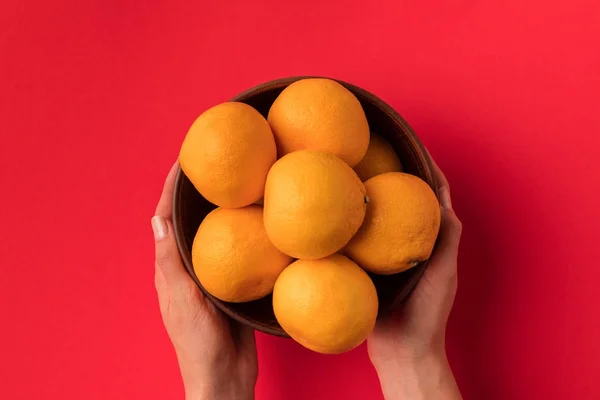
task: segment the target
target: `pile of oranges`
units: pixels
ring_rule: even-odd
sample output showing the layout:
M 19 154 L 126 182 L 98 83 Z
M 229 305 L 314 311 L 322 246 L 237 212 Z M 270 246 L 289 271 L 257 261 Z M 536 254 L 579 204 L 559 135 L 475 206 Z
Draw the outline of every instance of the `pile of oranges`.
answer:
M 378 311 L 377 292 L 367 272 L 386 275 L 402 272 L 430 257 L 440 225 L 440 209 L 435 195 L 428 185 L 418 177 L 402 172 L 402 164 L 392 146 L 381 137 L 371 132 L 364 112 L 358 99 L 342 85 L 330 79 L 312 78 L 297 81 L 284 89 L 271 106 L 267 119 L 251 106 L 236 102 L 228 102 L 212 107 L 199 116 L 189 130 L 182 145 L 179 159 L 182 170 L 202 196 L 218 207 L 207 215 L 199 227 L 192 248 L 194 272 L 204 288 L 214 296 L 226 302 L 249 302 L 273 293 L 273 310 L 280 325 L 292 338 L 307 348 L 323 353 L 339 353 L 347 351 L 361 344 L 373 329 Z

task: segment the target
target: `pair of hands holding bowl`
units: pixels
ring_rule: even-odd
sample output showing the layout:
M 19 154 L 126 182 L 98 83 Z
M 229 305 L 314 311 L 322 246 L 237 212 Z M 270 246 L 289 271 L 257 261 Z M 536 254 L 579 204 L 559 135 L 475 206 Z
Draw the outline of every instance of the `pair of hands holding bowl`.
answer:
M 178 252 L 172 222 L 172 199 L 177 163 L 168 174 L 152 223 L 155 241 L 155 282 L 162 318 L 177 355 L 187 400 L 222 399 L 253 399 L 258 370 L 254 331 L 233 321 L 223 314 L 205 297 L 185 270 Z M 457 289 L 457 257 L 462 226 L 452 207 L 448 182 L 435 162 L 434 171 L 439 187 L 442 220 L 437 247 L 421 280 L 405 304 L 388 318 L 378 320 L 374 330 L 367 340 L 368 354 L 378 374 L 385 400 L 406 399 L 462 399 L 446 356 L 445 345 L 446 326 Z

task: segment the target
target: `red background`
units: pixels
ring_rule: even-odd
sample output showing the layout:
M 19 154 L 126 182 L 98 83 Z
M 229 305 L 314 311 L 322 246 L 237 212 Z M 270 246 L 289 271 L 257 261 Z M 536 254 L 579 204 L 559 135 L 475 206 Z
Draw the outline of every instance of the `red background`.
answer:
M 452 185 L 455 208 L 464 223 L 459 291 L 449 328 L 448 345 L 451 362 L 465 399 L 600 399 L 599 227 L 600 209 L 597 197 L 600 173 L 596 157 L 599 147 L 600 109 L 599 4 L 596 0 L 542 1 L 421 0 L 313 1 L 290 3 L 282 1 L 38 1 L 8 0 L 0 4 L 0 176 L 2 184 L 0 215 L 0 399 L 175 399 L 183 396 L 176 360 L 161 323 L 153 286 L 153 243 L 149 223 L 165 176 L 191 123 L 201 111 L 265 80 L 296 74 L 326 75 L 356 83 L 385 99 L 409 121 L 445 171 Z M 380 399 L 379 384 L 363 347 L 343 356 L 322 356 L 303 349 L 291 342 L 258 334 L 260 374 L 257 399 Z

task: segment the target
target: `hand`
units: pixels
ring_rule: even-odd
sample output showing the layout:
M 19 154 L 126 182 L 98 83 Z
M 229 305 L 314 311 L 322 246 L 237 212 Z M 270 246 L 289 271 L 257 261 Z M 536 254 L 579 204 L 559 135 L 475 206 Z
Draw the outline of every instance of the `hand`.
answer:
M 172 195 L 177 167 L 177 162 L 168 175 L 152 224 L 155 240 L 156 255 L 155 270 L 155 283 L 161 312 L 164 324 L 176 352 L 185 388 L 186 400 L 207 399 L 253 399 L 257 376 L 257 356 L 253 330 L 242 326 L 229 319 L 208 301 L 185 270 L 179 255 L 174 236 L 171 219 Z
M 441 213 L 441 224 L 438 243 L 422 278 L 409 299 L 397 312 L 388 318 L 378 321 L 374 330 L 368 340 L 368 348 L 369 356 L 378 374 L 386 400 L 399 399 L 462 399 L 448 363 L 445 350 L 445 335 L 447 322 L 454 300 L 457 288 L 457 257 L 462 225 L 452 209 L 449 184 L 439 168 L 433 161 L 435 176 L 439 186 Z

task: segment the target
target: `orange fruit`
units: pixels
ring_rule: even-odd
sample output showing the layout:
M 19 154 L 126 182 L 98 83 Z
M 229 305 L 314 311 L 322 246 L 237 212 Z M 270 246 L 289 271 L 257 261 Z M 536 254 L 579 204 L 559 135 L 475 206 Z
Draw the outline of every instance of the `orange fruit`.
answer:
M 337 354 L 353 349 L 362 343 L 373 330 L 378 310 L 378 299 L 375 287 L 368 275 L 356 263 L 338 253 L 325 258 L 317 260 L 297 260 L 283 271 L 276 282 L 273 294 L 273 308 L 277 320 L 285 331 L 296 341 L 305 347 L 317 352 L 328 354 Z
M 179 159 L 182 170 L 202 196 L 218 206 L 231 208 L 242 207 L 253 203 L 262 197 L 266 178 L 269 169 L 276 159 L 276 146 L 269 124 L 262 115 L 249 105 L 236 102 L 227 102 L 208 109 L 195 120 L 182 143 Z
M 261 298 L 270 293 L 279 274 L 291 263 L 292 259 L 275 248 L 268 238 L 264 228 L 262 206 L 252 205 L 242 208 L 233 209 L 217 208 L 208 214 L 199 227 L 192 246 L 192 260 L 195 273 L 203 287 L 214 296 L 224 301 L 233 302 L 244 302 Z
M 366 153 L 362 160 L 354 167 L 354 169 L 359 177 L 363 182 L 377 175 L 387 172 L 400 172 L 403 170 L 401 162 L 399 158 L 391 144 L 379 135 L 371 134 L 368 148 Z
M 363 157 L 367 150 L 369 139 L 369 128 L 365 114 L 359 101 L 350 91 L 336 81 L 320 78 L 298 80 L 285 88 L 272 105 L 268 114 L 268 121 L 273 131 L 277 145 L 278 153 L 280 157 L 294 151 L 305 149 L 318 150 L 331 153 L 339 157 L 352 167 L 356 165 Z
M 404 271 L 429 258 L 435 243 L 440 225 L 440 206 L 434 193 L 427 183 L 415 176 L 398 172 L 388 172 L 374 177 L 365 182 L 369 203 L 364 222 L 359 230 L 343 251 L 365 269 L 378 274 L 387 275 Z
M 277 161 L 270 170 L 267 179 L 264 198 L 264 221 L 267 234 L 275 246 L 281 251 L 295 258 L 314 259 L 325 257 L 336 252 L 346 245 L 359 228 L 365 215 L 365 187 L 353 170 L 339 158 L 328 153 L 309 150 L 303 150 L 288 154 Z

